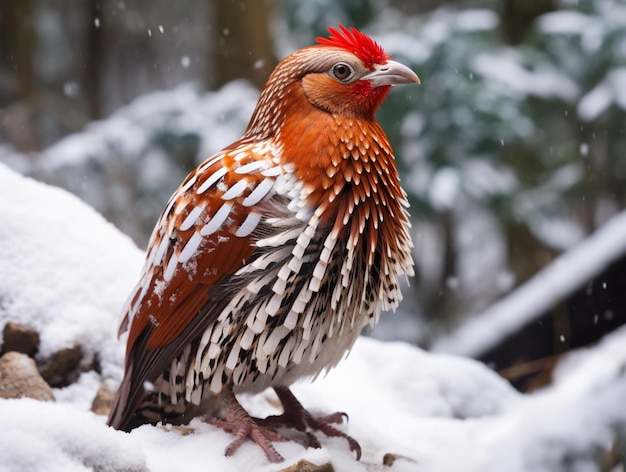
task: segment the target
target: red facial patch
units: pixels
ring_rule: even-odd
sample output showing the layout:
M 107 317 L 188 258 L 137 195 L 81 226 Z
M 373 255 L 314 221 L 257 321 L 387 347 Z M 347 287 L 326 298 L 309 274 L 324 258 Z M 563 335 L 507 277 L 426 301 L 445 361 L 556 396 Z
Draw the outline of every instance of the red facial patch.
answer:
M 339 27 L 340 31 L 331 27 L 328 28 L 330 34 L 330 38 L 317 37 L 316 40 L 319 44 L 329 46 L 342 48 L 356 55 L 369 69 L 375 64 L 383 64 L 391 58 L 378 43 L 365 34 L 353 27 L 349 29 L 340 24 Z

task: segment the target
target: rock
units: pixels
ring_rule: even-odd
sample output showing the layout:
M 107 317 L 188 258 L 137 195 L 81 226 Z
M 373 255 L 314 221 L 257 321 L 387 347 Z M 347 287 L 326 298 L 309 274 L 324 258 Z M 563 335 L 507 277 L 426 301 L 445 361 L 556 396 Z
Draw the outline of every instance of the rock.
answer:
M 276 472 L 335 472 L 335 470 L 331 463 L 329 462 L 319 465 L 315 464 L 303 459 L 294 464 Z
M 44 401 L 54 401 L 55 397 L 50 387 L 41 376 L 33 359 L 22 353 L 14 352 L 8 352 L 0 358 L 0 398 L 21 398 L 26 397 Z
M 110 381 L 104 381 L 100 386 L 92 403 L 91 410 L 93 413 L 100 415 L 108 416 L 112 408 L 115 399 L 116 389 Z
M 387 467 L 392 467 L 396 461 L 404 461 L 417 464 L 417 461 L 408 457 L 398 454 L 390 453 L 386 453 L 383 457 L 383 465 Z
M 13 351 L 26 354 L 32 357 L 37 353 L 39 345 L 39 334 L 36 330 L 20 324 L 12 322 L 7 322 L 3 331 L 3 340 L 2 351 L 6 353 Z
M 49 384 L 54 387 L 61 387 L 66 386 L 73 382 L 79 375 L 78 368 L 83 357 L 83 350 L 81 344 L 77 343 L 71 347 L 62 349 L 56 352 L 51 355 L 42 371 L 42 375 Z

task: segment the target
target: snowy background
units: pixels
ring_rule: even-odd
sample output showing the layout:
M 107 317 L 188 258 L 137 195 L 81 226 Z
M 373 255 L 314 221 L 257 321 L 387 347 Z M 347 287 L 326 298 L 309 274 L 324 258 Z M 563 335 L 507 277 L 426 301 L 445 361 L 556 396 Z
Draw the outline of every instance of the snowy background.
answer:
M 0 329 L 9 320 L 36 328 L 40 332 L 39 365 L 57 350 L 80 344 L 84 351 L 77 383 L 55 389 L 56 403 L 0 399 L 0 470 L 178 470 L 215 464 L 216 470 L 279 470 L 264 463 L 262 453 L 249 443 L 232 460 L 221 457 L 229 437 L 200 421 L 191 422 L 191 431 L 141 427 L 129 435 L 112 431 L 88 409 L 102 380 L 120 380 L 124 346 L 115 337 L 120 308 L 137 278 L 147 238 L 169 195 L 195 165 L 242 134 L 266 75 L 278 58 L 312 42 L 329 25 L 354 24 L 375 37 L 396 59 L 411 66 L 422 77 L 422 86 L 395 88 L 378 116 L 396 151 L 403 184 L 410 198 L 418 276 L 403 291 L 406 297 L 398 313 L 384 316 L 372 338 L 360 339 L 349 358 L 325 378 L 294 389 L 304 404 L 320 412 L 347 411 L 351 421 L 344 428 L 364 446 L 363 462 L 356 463 L 342 441 L 323 440 L 323 450 L 305 450 L 296 443 L 277 445 L 289 465 L 303 457 L 318 464 L 332 459 L 336 470 L 380 470 L 384 453 L 405 455 L 390 470 L 445 471 L 624 471 L 626 452 L 626 332 L 620 326 L 626 322 L 626 133 L 626 4 L 623 0 L 479 1 L 466 5 L 448 1 L 335 0 L 258 2 L 243 0 L 231 2 L 180 1 L 175 9 L 165 0 L 125 2 L 31 0 L 0 3 Z M 492 370 L 539 365 L 532 393 L 519 393 Z M 275 414 L 271 393 L 242 400 L 253 415 Z M 573 311 L 572 294 L 600 298 L 600 306 L 586 301 Z M 519 390 L 530 391 L 529 385 L 507 376 Z M 454 356 L 484 359 L 491 369 L 471 359 Z M 582 320 L 594 329 L 576 328 Z M 504 347 L 514 354 L 499 358 Z M 267 28 L 250 28 L 261 21 Z

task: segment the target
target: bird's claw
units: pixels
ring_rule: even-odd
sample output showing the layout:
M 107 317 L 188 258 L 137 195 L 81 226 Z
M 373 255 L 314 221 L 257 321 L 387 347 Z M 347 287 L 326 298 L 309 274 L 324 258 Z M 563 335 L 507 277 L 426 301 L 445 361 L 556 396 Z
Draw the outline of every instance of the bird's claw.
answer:
M 350 450 L 356 453 L 356 459 L 360 460 L 362 453 L 361 447 L 357 441 L 347 434 L 335 428 L 332 424 L 341 424 L 344 417 L 347 419 L 347 414 L 338 412 L 321 418 L 315 418 L 311 417 L 307 419 L 307 424 L 313 429 L 320 431 L 329 437 L 342 437 L 348 442 Z M 338 417 L 340 421 L 336 421 Z
M 225 450 L 225 456 L 232 456 L 241 445 L 248 436 L 258 445 L 262 448 L 269 460 L 274 463 L 284 462 L 284 457 L 277 452 L 272 443 L 274 442 L 287 441 L 285 437 L 273 430 L 265 428 L 259 425 L 250 417 L 246 418 L 235 418 L 227 420 L 223 420 L 215 418 L 205 418 L 204 421 L 234 435 L 234 438 Z
M 317 448 L 321 447 L 321 443 L 308 429 L 320 431 L 329 437 L 340 437 L 345 438 L 349 445 L 350 450 L 356 453 L 357 460 L 361 459 L 361 448 L 358 442 L 350 436 L 336 428 L 332 425 L 341 424 L 349 419 L 347 414 L 343 412 L 337 412 L 332 414 L 317 418 L 307 411 L 295 397 L 287 387 L 275 387 L 275 390 L 285 410 L 283 414 L 276 416 L 270 416 L 264 420 L 260 420 L 262 425 L 268 425 L 275 428 L 282 425 L 294 428 L 305 433 L 309 442 L 309 447 Z
M 341 424 L 349 422 L 349 417 L 347 413 L 343 412 L 335 412 L 335 413 L 316 419 L 321 422 L 329 424 L 329 423 L 334 424 Z

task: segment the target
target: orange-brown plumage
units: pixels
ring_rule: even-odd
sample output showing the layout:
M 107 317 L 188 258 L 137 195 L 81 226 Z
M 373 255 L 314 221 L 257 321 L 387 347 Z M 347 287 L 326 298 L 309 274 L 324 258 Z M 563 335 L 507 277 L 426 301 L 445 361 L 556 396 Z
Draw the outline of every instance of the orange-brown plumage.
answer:
M 380 46 L 361 32 L 340 27 L 340 31 L 330 28 L 331 38 L 317 38 L 320 44 L 297 51 L 283 60 L 268 79 L 244 136 L 194 169 L 169 201 L 152 235 L 142 276 L 127 304 L 119 333 L 128 331 L 126 370 L 109 423 L 116 428 L 128 430 L 144 422 L 188 420 L 210 395 L 220 395 L 228 408 L 226 421 L 210 420 L 236 436 L 226 453 L 231 455 L 248 435 L 262 447 L 271 461 L 282 460 L 271 443 L 281 438 L 270 425 L 251 419 L 234 398 L 234 392 L 257 392 L 273 386 L 286 410 L 280 421 L 300 429 L 315 428 L 329 435 L 346 437 L 359 457 L 359 444 L 332 426 L 338 416 L 317 420 L 304 410 L 287 388 L 298 378 L 313 377 L 335 365 L 351 347 L 364 325 L 376 323 L 380 311 L 396 307 L 401 297 L 397 278 L 413 273 L 406 197 L 400 185 L 391 146 L 373 115 L 394 84 L 420 81 L 411 70 L 391 60 Z

